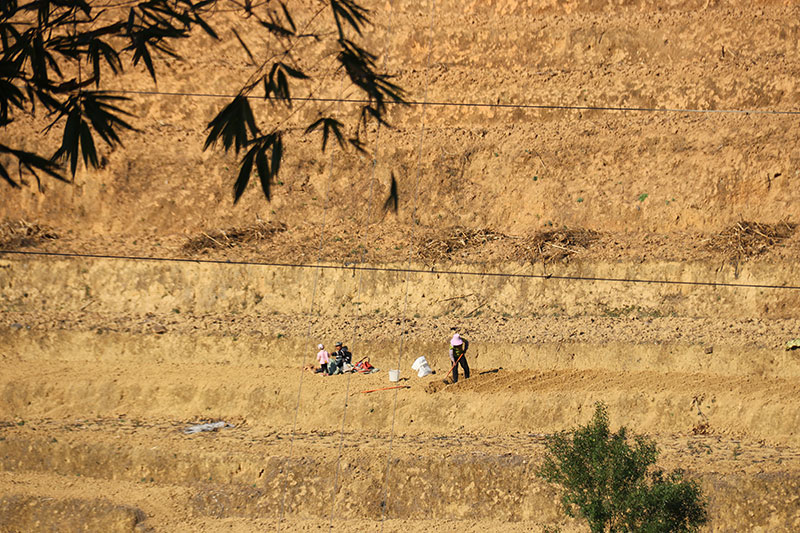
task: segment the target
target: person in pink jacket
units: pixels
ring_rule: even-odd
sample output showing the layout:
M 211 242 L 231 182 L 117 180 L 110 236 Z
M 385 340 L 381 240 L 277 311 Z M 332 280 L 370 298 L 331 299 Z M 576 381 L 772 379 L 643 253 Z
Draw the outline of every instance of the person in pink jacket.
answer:
M 319 351 L 317 355 L 317 359 L 320 366 L 320 368 L 316 370 L 316 373 L 323 373 L 327 374 L 328 363 L 330 358 L 330 356 L 328 352 L 324 350 L 324 345 L 319 343 L 318 347 Z

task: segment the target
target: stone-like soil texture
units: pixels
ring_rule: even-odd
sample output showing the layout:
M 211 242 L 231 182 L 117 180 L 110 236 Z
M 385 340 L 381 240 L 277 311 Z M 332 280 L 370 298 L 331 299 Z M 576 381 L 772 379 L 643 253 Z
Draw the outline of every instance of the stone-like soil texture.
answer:
M 703 487 L 710 519 L 703 531 L 798 531 L 800 525 L 800 351 L 785 346 L 800 335 L 800 138 L 800 8 L 788 1 L 365 2 L 374 21 L 364 37 L 412 105 L 391 107 L 391 128 L 368 130 L 369 154 L 320 149 L 318 137 L 289 134 L 283 170 L 268 203 L 255 182 L 233 206 L 234 155 L 202 148 L 207 124 L 225 100 L 211 95 L 234 95 L 253 68 L 231 31 L 236 29 L 254 53 L 264 55 L 275 45 L 225 8 L 212 15 L 225 37 L 220 43 L 199 35 L 178 46 L 184 60 L 160 60 L 158 85 L 134 67 L 105 88 L 126 93 L 137 131 L 123 134 L 123 148 L 102 150 L 103 168 L 79 171 L 72 185 L 30 178 L 22 189 L 0 188 L 0 531 L 345 531 L 450 532 L 589 531 L 583 522 L 565 517 L 555 488 L 536 478 L 547 435 L 587 422 L 598 400 L 607 404 L 612 424 L 655 439 L 664 469 L 681 469 Z M 319 342 L 331 349 L 336 340 L 348 344 L 356 360 L 367 357 L 379 372 L 323 377 L 311 370 Z M 41 115 L 3 129 L 0 142 L 49 152 L 59 135 L 43 136 Z M 456 330 L 470 340 L 470 379 L 448 382 L 448 339 Z M 318 104 L 303 102 L 289 116 L 273 109 L 271 119 L 299 126 L 314 119 Z M 348 99 L 358 94 L 329 71 L 316 96 Z M 310 67 L 326 73 L 324 46 L 304 48 Z M 298 21 L 311 19 L 316 3 L 290 3 Z M 424 355 L 435 373 L 420 379 L 410 365 Z M 226 421 L 216 431 L 185 433 L 191 425 Z M 400 193 L 396 212 L 386 204 L 393 176 Z M 346 125 L 354 104 L 344 102 L 339 110 Z M 400 382 L 389 382 L 389 369 L 400 369 Z

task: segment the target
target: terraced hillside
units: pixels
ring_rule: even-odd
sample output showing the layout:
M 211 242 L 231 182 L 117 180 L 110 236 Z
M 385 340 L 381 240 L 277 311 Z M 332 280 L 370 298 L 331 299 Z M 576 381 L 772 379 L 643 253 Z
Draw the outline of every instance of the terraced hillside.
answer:
M 219 101 L 204 94 L 230 94 L 249 68 L 234 38 L 215 43 L 199 36 L 184 45 L 185 61 L 163 69 L 157 89 L 161 94 L 130 94 L 138 128 L 98 171 L 80 171 L 72 186 L 49 182 L 12 191 L 2 184 L 0 256 L 0 531 L 454 531 L 587 531 L 586 525 L 563 516 L 555 489 L 535 478 L 546 436 L 587 421 L 597 400 L 607 403 L 612 423 L 655 438 L 664 468 L 680 468 L 702 485 L 710 507 L 709 531 L 794 531 L 800 528 L 800 356 L 785 343 L 800 336 L 798 136 L 798 7 L 782 2 L 588 2 L 370 3 L 374 25 L 367 39 L 416 104 L 392 110 L 393 128 L 374 132 L 371 157 L 349 153 L 319 154 L 316 141 L 297 139 L 270 204 L 251 189 L 234 208 L 229 199 L 236 163 L 231 156 L 201 150 L 205 128 Z M 309 371 L 318 343 L 339 340 L 380 369 L 375 374 L 322 377 Z M 448 339 L 454 330 L 470 339 L 471 379 L 446 384 Z M 6 132 L 28 148 L 47 145 L 34 121 Z M 109 89 L 154 90 L 144 73 L 131 71 Z M 401 193 L 397 211 L 382 209 L 393 173 Z M 437 373 L 420 379 L 409 368 L 423 354 Z M 242 23 L 223 9 L 215 16 L 227 30 Z M 217 431 L 186 433 L 187 427 L 225 421 Z M 257 52 L 267 46 L 256 34 L 241 34 Z M 401 369 L 400 384 L 389 383 L 388 369 Z M 316 113 L 310 106 L 298 111 L 298 120 Z M 303 17 L 315 6 L 298 2 Z

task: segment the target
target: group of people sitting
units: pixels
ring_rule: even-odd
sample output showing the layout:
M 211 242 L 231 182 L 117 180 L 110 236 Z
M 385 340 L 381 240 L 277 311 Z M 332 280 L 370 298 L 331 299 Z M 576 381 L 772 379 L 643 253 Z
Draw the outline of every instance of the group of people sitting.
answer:
M 326 375 L 332 375 L 350 372 L 369 373 L 378 371 L 369 362 L 367 356 L 353 366 L 352 360 L 352 353 L 340 342 L 335 342 L 335 352 L 330 353 L 324 349 L 323 343 L 318 345 L 319 351 L 317 355 L 318 366 L 314 372 Z M 461 337 L 459 333 L 455 333 L 450 341 L 449 357 L 452 364 L 452 383 L 458 383 L 458 365 L 462 367 L 465 379 L 470 377 L 470 371 L 466 356 L 468 350 L 469 342 L 466 338 Z M 309 369 L 313 366 L 309 365 Z
M 323 344 L 318 345 L 319 351 L 317 355 L 319 366 L 315 373 L 322 373 L 326 375 L 333 375 L 351 371 L 354 369 L 352 362 L 352 353 L 340 342 L 335 342 L 335 350 L 332 354 L 326 351 Z

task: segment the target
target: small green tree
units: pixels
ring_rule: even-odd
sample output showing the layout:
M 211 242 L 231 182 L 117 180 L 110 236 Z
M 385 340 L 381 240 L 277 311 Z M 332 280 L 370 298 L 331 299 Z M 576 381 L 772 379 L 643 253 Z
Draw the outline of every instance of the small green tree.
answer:
M 706 504 L 697 482 L 684 479 L 680 471 L 668 473 L 653 467 L 658 455 L 655 443 L 643 436 L 629 437 L 625 427 L 613 434 L 609 429 L 607 409 L 603 403 L 597 403 L 593 419 L 586 425 L 569 432 L 562 432 L 549 437 L 546 444 L 546 458 L 537 475 L 545 480 L 561 486 L 561 500 L 568 516 L 586 518 L 593 533 L 610 532 L 694 532 L 707 521 Z

